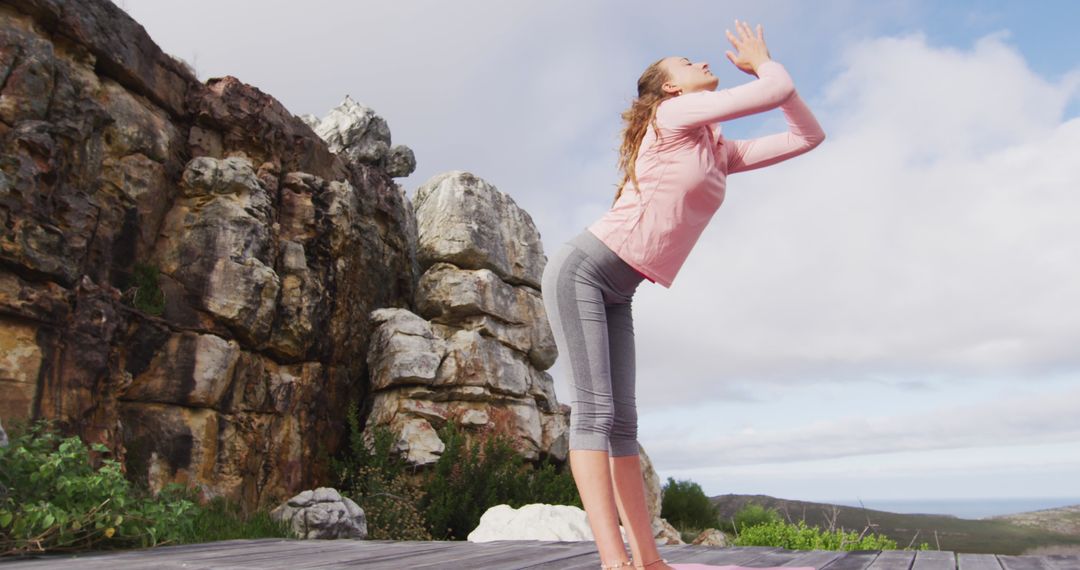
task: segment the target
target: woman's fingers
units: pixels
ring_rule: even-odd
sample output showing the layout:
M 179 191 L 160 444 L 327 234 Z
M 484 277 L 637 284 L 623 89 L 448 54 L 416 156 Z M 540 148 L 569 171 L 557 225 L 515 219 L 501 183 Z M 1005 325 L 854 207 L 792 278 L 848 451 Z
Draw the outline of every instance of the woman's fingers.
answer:
M 754 38 L 750 28 L 748 24 L 744 21 L 745 22 L 740 22 L 740 26 L 743 34 L 744 40 L 748 40 Z
M 757 35 L 758 39 L 764 42 L 763 27 L 761 24 L 758 24 L 757 29 Z
M 729 40 L 736 49 L 741 51 L 741 44 L 733 34 L 729 30 L 725 30 L 726 35 Z
M 741 40 L 744 41 L 747 39 L 744 32 L 741 22 L 737 19 L 734 20 L 735 24 L 736 32 Z

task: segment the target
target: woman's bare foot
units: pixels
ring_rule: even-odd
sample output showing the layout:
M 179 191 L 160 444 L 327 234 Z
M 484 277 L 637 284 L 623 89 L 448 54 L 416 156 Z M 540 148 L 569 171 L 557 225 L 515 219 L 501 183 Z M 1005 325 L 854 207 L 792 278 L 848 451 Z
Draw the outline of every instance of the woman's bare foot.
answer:
M 642 565 L 635 562 L 634 568 L 637 570 L 674 570 L 671 566 L 670 567 L 664 559 L 658 559 Z

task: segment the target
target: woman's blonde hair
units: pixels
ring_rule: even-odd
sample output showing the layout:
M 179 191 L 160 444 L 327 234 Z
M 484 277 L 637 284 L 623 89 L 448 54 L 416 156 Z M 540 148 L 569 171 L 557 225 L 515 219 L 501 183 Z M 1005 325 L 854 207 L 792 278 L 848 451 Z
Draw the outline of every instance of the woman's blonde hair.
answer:
M 676 95 L 664 92 L 662 85 L 671 78 L 661 65 L 663 58 L 648 66 L 639 78 L 637 84 L 638 96 L 621 116 L 625 123 L 620 151 L 619 168 L 623 173 L 623 178 L 619 184 L 613 203 L 617 202 L 627 182 L 632 180 L 636 190 L 637 184 L 635 164 L 648 124 L 652 124 L 654 130 L 659 138 L 659 130 L 655 117 L 657 107 L 662 101 Z

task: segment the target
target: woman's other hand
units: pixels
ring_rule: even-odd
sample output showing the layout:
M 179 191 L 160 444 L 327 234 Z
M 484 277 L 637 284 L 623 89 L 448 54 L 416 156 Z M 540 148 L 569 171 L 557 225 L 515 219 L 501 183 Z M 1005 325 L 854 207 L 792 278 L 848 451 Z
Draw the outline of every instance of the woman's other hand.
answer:
M 751 31 L 749 24 L 735 20 L 738 37 L 732 34 L 729 30 L 725 30 L 727 37 L 738 53 L 736 54 L 731 51 L 726 51 L 726 56 L 739 69 L 749 74 L 757 76 L 757 68 L 761 63 L 771 60 L 764 40 L 762 24 L 758 24 L 756 34 Z

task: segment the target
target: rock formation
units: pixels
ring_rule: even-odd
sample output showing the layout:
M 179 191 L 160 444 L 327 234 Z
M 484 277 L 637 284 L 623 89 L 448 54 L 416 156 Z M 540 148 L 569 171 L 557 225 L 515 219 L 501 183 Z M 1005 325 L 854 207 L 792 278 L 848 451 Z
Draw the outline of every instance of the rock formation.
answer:
M 540 277 L 546 260 L 535 224 L 507 195 L 469 172 L 453 171 L 436 176 L 417 189 L 414 206 L 394 179 L 412 173 L 416 160 L 409 147 L 393 145 L 387 121 L 349 97 L 325 117 L 296 117 L 270 96 L 230 76 L 200 82 L 185 64 L 163 53 L 138 23 L 109 1 L 6 0 L 0 7 L 0 387 L 0 416 L 4 421 L 49 418 L 91 443 L 105 443 L 133 477 L 157 489 L 169 482 L 199 483 L 207 496 L 222 496 L 249 506 L 273 504 L 328 479 L 328 458 L 342 446 L 348 402 L 360 401 L 365 426 L 389 425 L 402 432 L 399 448 L 415 465 L 434 462 L 443 448 L 435 430 L 448 421 L 479 427 L 506 415 L 523 456 L 566 460 L 569 406 L 558 404 L 548 372 L 557 355 L 540 296 Z M 650 509 L 658 521 L 659 483 L 652 474 Z
M 271 97 L 231 76 L 199 82 L 184 64 L 164 54 L 137 23 L 108 1 L 11 0 L 0 5 L 0 288 L 0 419 L 54 418 L 68 432 L 108 445 L 133 477 L 159 487 L 169 481 L 199 482 L 208 495 L 221 495 L 250 504 L 276 502 L 326 476 L 327 456 L 339 448 L 347 402 L 367 398 L 368 372 L 365 357 L 374 326 L 370 313 L 380 307 L 411 307 L 418 282 L 412 207 L 392 176 L 408 175 L 415 163 L 407 147 L 391 147 L 385 121 L 350 104 L 345 113 L 361 113 L 373 129 L 336 130 L 333 150 L 304 122 Z
M 536 503 L 525 505 L 516 509 L 504 504 L 491 507 L 482 515 L 478 525 L 467 537 L 468 542 L 486 542 L 500 540 L 588 541 L 595 540 L 585 511 L 578 507 L 565 505 L 551 505 Z M 620 524 L 619 529 L 624 542 L 628 540 L 626 529 Z
M 347 497 L 342 497 L 338 491 L 332 488 L 322 487 L 313 490 L 308 490 L 298 494 L 271 511 L 270 515 L 272 520 L 287 523 L 294 537 L 302 539 L 330 539 L 345 538 L 362 539 L 367 538 L 367 525 L 365 513 L 357 504 Z
M 721 531 L 714 528 L 707 528 L 700 532 L 698 536 L 690 544 L 697 545 L 719 547 L 730 547 L 728 537 Z
M 420 465 L 436 461 L 444 446 L 436 432 L 446 421 L 457 421 L 466 428 L 489 423 L 493 407 L 510 413 L 513 434 L 524 456 L 534 460 L 545 454 L 561 462 L 566 460 L 569 406 L 561 406 L 556 400 L 552 377 L 544 371 L 554 363 L 557 352 L 539 291 L 539 281 L 545 261 L 539 234 L 528 214 L 516 206 L 511 198 L 480 178 L 461 170 L 435 176 L 417 189 L 415 211 L 418 230 L 418 262 L 422 270 L 416 295 L 416 313 L 400 308 L 374 310 L 370 319 L 378 324 L 368 354 L 373 396 L 368 426 L 387 425 L 402 435 L 398 445 L 410 462 Z

